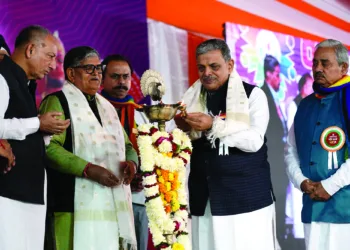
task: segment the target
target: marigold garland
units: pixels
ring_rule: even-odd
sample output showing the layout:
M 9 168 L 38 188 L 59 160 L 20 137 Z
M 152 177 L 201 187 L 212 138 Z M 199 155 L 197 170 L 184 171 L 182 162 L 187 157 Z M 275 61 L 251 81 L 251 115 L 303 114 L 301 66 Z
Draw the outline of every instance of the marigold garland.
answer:
M 141 163 L 141 169 L 143 173 L 143 182 L 146 199 L 146 210 L 149 221 L 149 227 L 152 234 L 154 244 L 158 249 L 177 250 L 182 250 L 189 249 L 189 241 L 187 227 L 188 218 L 187 205 L 187 197 L 185 184 L 186 180 L 186 164 L 189 162 L 192 151 L 192 147 L 190 139 L 184 132 L 179 129 L 175 129 L 170 133 L 160 131 L 151 124 L 143 124 L 138 127 L 139 134 L 137 140 L 140 153 Z M 165 238 L 170 236 L 174 238 L 173 242 L 170 246 Z

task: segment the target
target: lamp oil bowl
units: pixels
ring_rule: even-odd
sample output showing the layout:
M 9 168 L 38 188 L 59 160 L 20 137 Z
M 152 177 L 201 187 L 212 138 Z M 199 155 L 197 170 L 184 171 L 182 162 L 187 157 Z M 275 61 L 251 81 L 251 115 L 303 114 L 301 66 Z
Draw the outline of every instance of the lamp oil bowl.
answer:
M 182 112 L 186 111 L 185 110 L 185 106 L 180 102 L 179 102 L 175 104 L 165 104 L 161 102 L 159 104 L 153 105 L 144 105 L 136 110 L 141 111 L 145 113 L 150 122 L 156 122 L 158 123 L 158 127 L 160 131 L 165 131 L 165 122 L 172 120 L 176 114 L 178 110 Z

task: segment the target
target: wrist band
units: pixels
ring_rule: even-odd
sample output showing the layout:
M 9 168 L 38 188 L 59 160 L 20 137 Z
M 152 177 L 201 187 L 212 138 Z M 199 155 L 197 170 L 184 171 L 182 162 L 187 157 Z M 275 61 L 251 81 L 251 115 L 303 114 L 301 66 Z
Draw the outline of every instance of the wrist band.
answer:
M 85 166 L 83 173 L 83 176 L 86 178 L 88 178 L 87 172 L 88 168 L 92 165 L 90 162 Z

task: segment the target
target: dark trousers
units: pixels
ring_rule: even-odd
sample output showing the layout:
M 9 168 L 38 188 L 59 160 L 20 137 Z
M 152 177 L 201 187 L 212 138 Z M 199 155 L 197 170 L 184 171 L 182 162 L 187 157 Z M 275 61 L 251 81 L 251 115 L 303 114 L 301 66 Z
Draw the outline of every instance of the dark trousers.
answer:
M 137 241 L 137 249 L 140 250 L 147 250 L 148 240 L 148 218 L 146 212 L 146 207 L 143 205 L 133 203 L 134 222 Z

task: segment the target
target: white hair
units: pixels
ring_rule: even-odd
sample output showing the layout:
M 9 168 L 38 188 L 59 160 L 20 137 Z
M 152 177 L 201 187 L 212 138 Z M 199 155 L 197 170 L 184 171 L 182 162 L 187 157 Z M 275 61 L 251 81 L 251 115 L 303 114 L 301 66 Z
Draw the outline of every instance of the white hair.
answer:
M 336 40 L 330 39 L 328 39 L 321 42 L 316 45 L 316 49 L 321 48 L 333 48 L 336 54 L 337 61 L 339 65 L 344 64 L 344 63 L 349 64 L 349 60 L 348 49 L 340 42 Z

